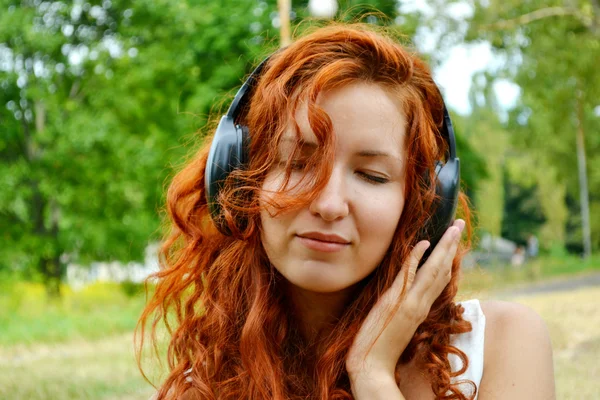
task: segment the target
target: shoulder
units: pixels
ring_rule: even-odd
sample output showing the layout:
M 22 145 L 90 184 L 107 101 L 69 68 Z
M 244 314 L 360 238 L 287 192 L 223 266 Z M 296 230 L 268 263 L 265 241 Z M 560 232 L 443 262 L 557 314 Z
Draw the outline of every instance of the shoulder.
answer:
M 482 311 L 486 318 L 487 327 L 486 332 L 486 338 L 495 339 L 500 339 L 505 335 L 517 334 L 521 335 L 533 334 L 543 336 L 549 338 L 546 326 L 543 320 L 536 311 L 526 306 L 521 304 L 503 301 L 480 301 Z
M 542 318 L 533 310 L 521 304 L 499 301 L 481 302 L 481 308 L 486 319 L 484 371 L 478 398 L 482 400 L 494 398 L 529 399 L 554 399 L 554 377 L 551 342 L 547 328 Z

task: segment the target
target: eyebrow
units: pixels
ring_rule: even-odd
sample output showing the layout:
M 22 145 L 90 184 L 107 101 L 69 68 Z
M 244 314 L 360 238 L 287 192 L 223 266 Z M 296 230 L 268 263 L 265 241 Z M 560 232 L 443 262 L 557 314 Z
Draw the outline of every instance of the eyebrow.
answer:
M 372 150 L 363 150 L 358 152 L 357 151 L 356 155 L 362 157 L 386 157 L 390 158 L 399 159 L 399 158 L 388 153 L 382 151 Z

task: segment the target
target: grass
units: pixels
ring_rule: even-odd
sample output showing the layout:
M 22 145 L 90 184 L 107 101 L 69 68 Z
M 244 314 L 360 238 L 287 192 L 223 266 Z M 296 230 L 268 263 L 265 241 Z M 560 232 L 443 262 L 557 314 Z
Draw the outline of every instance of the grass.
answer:
M 8 286 L 0 284 L 0 398 L 36 400 L 48 399 L 147 400 L 155 390 L 141 377 L 133 356 L 132 332 L 144 303 L 144 296 L 140 293 L 116 284 L 103 284 L 93 285 L 80 291 L 65 289 L 63 303 L 47 302 L 43 286 L 31 283 L 15 282 Z M 595 303 L 600 296 L 600 287 L 564 292 L 558 292 L 509 299 L 528 305 L 537 311 L 547 323 L 553 343 L 557 392 L 557 399 L 595 398 L 600 377 L 600 365 L 597 361 L 600 356 L 600 310 Z M 460 297 L 494 298 L 498 290 L 547 279 L 562 279 L 569 273 L 587 273 L 600 269 L 598 260 L 579 265 L 576 259 L 564 260 L 539 260 L 519 270 L 498 267 L 487 270 L 477 269 L 465 272 Z M 160 382 L 160 373 L 152 375 L 153 381 Z
M 47 301 L 44 288 L 41 284 L 14 281 L 10 287 L 4 287 L 0 294 L 0 346 L 29 345 L 40 343 L 55 343 L 81 339 L 93 340 L 132 331 L 144 304 L 144 295 L 140 292 L 129 295 L 117 284 L 97 284 L 89 286 L 80 291 L 74 291 L 65 286 L 63 290 L 63 297 L 61 301 Z
M 564 279 L 575 276 L 579 276 L 591 273 L 600 272 L 600 257 L 596 256 L 584 261 L 577 257 L 571 256 L 563 256 L 561 257 L 541 257 L 527 263 L 521 267 L 517 268 L 502 264 L 483 267 L 476 267 L 468 270 L 464 270 L 460 286 L 461 292 L 476 294 L 480 292 L 490 292 L 530 285 L 538 282 Z
M 135 362 L 132 333 L 145 302 L 143 293 L 130 287 L 116 284 L 95 284 L 77 292 L 64 286 L 62 301 L 47 301 L 44 287 L 40 284 L 17 281 L 2 285 L 0 292 L 0 399 L 67 399 L 72 400 L 95 399 L 128 400 L 149 398 L 154 390 L 142 377 Z
M 143 380 L 134 360 L 131 334 L 127 333 L 93 341 L 74 340 L 64 344 L 40 345 L 30 346 L 26 348 L 14 348 L 0 349 L 0 399 L 26 399 L 31 400 L 54 399 L 76 400 L 91 399 L 149 399 L 153 392 L 153 388 Z
M 537 311 L 545 321 L 549 331 L 553 346 L 557 399 L 587 399 L 598 398 L 598 382 L 600 382 L 600 335 L 600 309 L 597 304 L 597 300 L 600 296 L 600 287 L 592 287 L 572 291 L 549 293 L 518 297 L 511 300 L 528 306 Z

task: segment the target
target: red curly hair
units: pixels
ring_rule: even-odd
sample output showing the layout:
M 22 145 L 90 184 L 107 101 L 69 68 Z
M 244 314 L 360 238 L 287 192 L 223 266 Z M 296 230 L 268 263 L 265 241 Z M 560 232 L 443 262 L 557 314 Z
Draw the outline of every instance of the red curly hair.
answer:
M 400 44 L 392 35 L 366 24 L 334 24 L 314 30 L 270 58 L 239 121 L 249 127 L 251 137 L 249 167 L 231 174 L 220 195 L 224 217 L 233 235 L 225 236 L 218 232 L 210 217 L 206 198 L 204 173 L 211 141 L 207 139 L 201 150 L 175 177 L 168 191 L 167 206 L 172 228 L 161 248 L 161 270 L 151 277 L 157 282 L 153 294 L 140 318 L 136 332 L 139 369 L 147 326 L 151 323 L 151 338 L 156 345 L 156 332 L 161 323 L 166 323 L 170 336 L 167 356 L 169 373 L 157 392 L 157 399 L 179 398 L 190 389 L 201 399 L 353 399 L 344 359 L 369 309 L 391 285 L 434 210 L 436 196 L 433 184 L 435 160 L 443 159 L 447 144 L 439 133 L 443 117 L 443 101 L 426 64 Z M 349 302 L 330 333 L 315 343 L 306 344 L 283 296 L 283 278 L 270 264 L 260 239 L 259 199 L 265 175 L 277 160 L 278 142 L 294 115 L 299 99 L 308 102 L 309 120 L 320 147 L 310 162 L 318 173 L 300 196 L 287 196 L 282 190 L 276 204 L 281 211 L 303 206 L 317 195 L 327 183 L 331 168 L 333 142 L 331 120 L 316 102 L 319 93 L 357 81 L 379 84 L 397 94 L 407 119 L 405 205 L 391 245 L 379 267 L 360 283 L 357 295 Z M 454 303 L 461 257 L 470 245 L 471 228 L 469 207 L 465 195 L 460 193 L 459 214 L 467 223 L 467 236 L 453 262 L 451 281 L 434 303 L 427 318 L 418 329 L 398 362 L 405 363 L 415 358 L 429 380 L 437 399 L 467 399 L 451 378 L 463 374 L 468 365 L 466 354 L 450 344 L 450 335 L 468 332 L 472 326 L 462 318 L 463 307 Z M 453 352 L 464 362 L 461 370 L 452 373 L 448 357 Z

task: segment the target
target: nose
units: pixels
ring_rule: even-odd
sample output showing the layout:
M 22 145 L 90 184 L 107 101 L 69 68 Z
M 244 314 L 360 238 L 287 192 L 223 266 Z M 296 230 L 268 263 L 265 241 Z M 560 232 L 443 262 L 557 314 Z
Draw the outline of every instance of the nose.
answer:
M 310 203 L 309 210 L 313 215 L 318 215 L 324 220 L 330 222 L 346 217 L 349 212 L 349 207 L 344 179 L 342 171 L 338 171 L 334 168 L 326 185 L 314 200 Z

